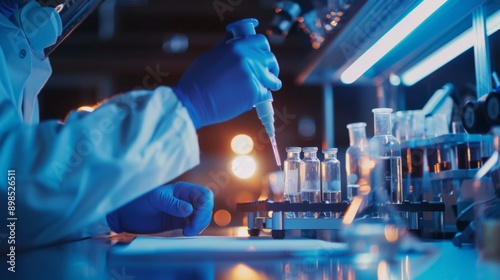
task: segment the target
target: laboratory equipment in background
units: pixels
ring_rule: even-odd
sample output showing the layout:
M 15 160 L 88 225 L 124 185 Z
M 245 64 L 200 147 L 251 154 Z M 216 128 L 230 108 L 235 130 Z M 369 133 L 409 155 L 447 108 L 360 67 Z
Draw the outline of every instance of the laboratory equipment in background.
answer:
M 500 242 L 498 237 L 500 233 L 500 161 L 499 157 L 500 153 L 500 126 L 495 126 L 491 129 L 493 134 L 494 152 L 492 155 L 480 170 L 475 174 L 473 188 L 473 203 L 467 208 L 460 212 L 459 217 L 466 214 L 469 209 L 474 209 L 475 215 L 474 220 L 470 222 L 468 227 L 475 228 L 475 244 L 480 258 L 490 261 L 500 262 Z M 462 193 L 462 198 L 468 194 Z
M 454 85 L 450 83 L 446 83 L 443 87 L 435 91 L 431 97 L 426 103 L 422 109 L 422 113 L 426 116 L 431 116 L 439 113 L 443 113 L 443 110 L 447 112 L 451 109 L 446 107 L 450 105 L 448 105 L 451 101 L 451 94 L 455 89 Z
M 281 168 L 281 160 L 277 146 L 274 124 L 274 110 L 272 104 L 273 100 L 272 95 L 270 91 L 268 91 L 266 100 L 260 102 L 254 105 L 256 109 L 257 114 L 263 125 L 269 137 L 272 147 L 275 159 L 277 165 Z M 227 31 L 232 33 L 234 38 L 243 37 L 256 34 L 255 27 L 258 26 L 258 21 L 253 18 L 247 18 L 249 19 L 244 19 L 231 23 L 226 28 Z
M 462 198 L 462 191 L 470 188 L 470 180 L 492 153 L 491 135 L 473 134 L 472 130 L 466 133 L 467 125 L 458 120 L 451 121 L 451 108 L 449 104 L 449 94 L 453 89 L 452 84 L 446 84 L 443 88 L 437 91 L 422 110 L 395 112 L 395 133 L 400 141 L 402 158 L 403 200 L 416 203 L 422 202 L 443 203 L 446 208 L 446 212 L 420 213 L 418 217 L 413 213 L 408 213 L 409 229 L 417 231 L 421 236 L 436 238 L 447 238 L 464 228 L 463 221 L 456 221 L 456 214 L 468 206 L 470 202 Z M 425 121 L 422 121 L 422 112 L 425 116 Z M 469 114 L 476 114 L 470 110 Z M 421 123 L 425 124 L 423 129 Z
M 466 103 L 463 108 L 462 121 L 467 132 L 472 133 L 478 133 L 483 134 L 488 133 L 493 126 L 500 125 L 500 94 L 498 91 L 500 88 L 498 85 L 495 91 L 493 90 L 476 100 L 471 100 Z
M 487 96 L 485 100 L 485 113 L 487 122 L 495 126 L 500 125 L 500 93 L 497 91 L 491 91 Z
M 402 161 L 402 171 L 403 199 L 411 202 L 422 201 L 423 189 L 422 183 L 423 169 L 424 149 L 416 147 L 418 148 L 410 148 L 402 149 L 401 153 Z M 400 143 L 411 140 L 423 139 L 425 129 L 424 124 L 425 117 L 422 110 L 410 110 L 408 111 L 399 111 L 394 114 L 395 117 L 394 126 L 396 137 Z
M 402 176 L 403 200 L 411 203 L 420 202 L 423 200 L 424 149 L 419 147 L 402 147 L 401 153 L 402 163 Z M 410 140 L 423 139 L 425 134 L 425 116 L 423 110 L 410 110 L 406 111 L 399 111 L 394 114 L 394 132 L 400 144 Z M 408 212 L 404 214 L 408 220 L 408 229 L 413 231 L 418 230 L 418 225 L 421 213 L 415 212 Z
M 483 95 L 480 99 L 468 101 L 463 108 L 462 120 L 464 128 L 470 133 L 486 133 L 490 130 L 491 124 L 487 121 L 486 117 L 485 108 L 485 100 L 488 95 Z
M 500 261 L 500 244 L 497 237 L 500 233 L 500 193 L 499 182 L 500 166 L 499 155 L 500 127 L 496 126 L 492 128 L 494 148 L 495 150 L 490 157 L 479 170 L 475 173 L 474 178 L 462 186 L 461 192 L 457 204 L 460 202 L 468 202 L 468 206 L 458 212 L 457 219 L 457 228 L 461 223 L 465 227 L 451 239 L 454 245 L 460 247 L 466 245 L 475 245 L 481 258 L 489 260 Z
M 300 186 L 301 196 L 301 202 L 317 203 L 321 201 L 320 197 L 321 191 L 320 163 L 320 161 L 317 157 L 318 147 L 305 147 L 301 150 L 303 150 L 304 156 L 300 164 L 299 169 Z M 304 215 L 307 217 L 317 217 L 318 213 L 309 211 Z
M 366 137 L 366 123 L 362 122 L 348 124 L 347 127 L 349 134 L 350 146 L 347 148 L 345 158 L 346 177 L 347 185 L 347 197 L 348 201 L 352 201 L 353 197 L 358 194 L 358 189 L 361 184 L 368 184 L 368 182 L 362 182 L 363 177 L 361 173 L 361 164 L 363 163 L 363 159 L 368 159 L 368 141 Z
M 284 194 L 284 200 L 293 203 L 300 203 L 301 201 L 300 189 L 299 170 L 300 164 L 302 161 L 300 157 L 300 154 L 302 150 L 300 147 L 287 147 L 286 150 L 287 157 L 284 161 L 284 181 L 285 185 Z M 298 217 L 298 213 L 289 212 L 287 215 L 289 217 Z
M 325 203 L 341 203 L 341 172 L 340 162 L 337 157 L 338 148 L 324 148 L 323 151 L 324 158 L 321 164 L 321 183 L 322 201 Z M 339 217 L 338 213 L 326 212 L 324 216 L 331 217 Z
M 298 2 L 292 1 L 278 1 L 275 6 L 276 6 L 276 13 L 272 19 L 270 27 L 266 31 L 267 34 L 273 42 L 282 42 L 288 34 L 290 30 L 295 23 L 302 11 L 301 7 Z
M 374 161 L 374 167 L 371 174 L 371 179 L 372 195 L 381 197 L 382 193 L 387 194 L 388 201 L 382 203 L 403 203 L 402 174 L 401 147 L 399 141 L 392 134 L 391 116 L 392 108 L 376 108 L 371 111 L 374 113 L 374 135 L 368 142 L 370 158 Z
M 337 0 L 321 1 L 299 0 L 277 0 L 275 6 L 275 14 L 266 32 L 269 37 L 271 43 L 283 43 L 286 37 L 296 22 L 298 27 L 309 36 L 312 48 L 317 49 L 324 43 L 327 35 L 337 30 L 345 20 L 343 20 L 346 14 L 350 12 L 351 7 L 355 1 L 351 0 Z

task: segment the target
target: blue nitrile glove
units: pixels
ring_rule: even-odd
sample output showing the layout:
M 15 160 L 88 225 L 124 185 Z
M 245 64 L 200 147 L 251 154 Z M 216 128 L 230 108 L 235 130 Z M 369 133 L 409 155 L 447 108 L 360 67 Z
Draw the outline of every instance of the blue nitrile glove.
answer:
M 0 2 L 0 13 L 4 15 L 4 16 L 8 18 L 16 11 L 17 11 L 19 3 L 22 1 L 20 0 L 3 0 L 1 1 Z
M 208 52 L 197 59 L 184 74 L 179 82 L 174 88 L 175 93 L 187 109 L 196 128 L 229 120 L 249 110 L 256 104 L 264 100 L 272 98 L 269 90 L 280 90 L 282 83 L 277 77 L 279 73 L 279 67 L 276 59 L 265 36 L 259 34 L 230 40 L 226 40 L 231 35 L 227 35 L 225 40 Z
M 118 233 L 122 232 L 135 233 L 160 233 L 168 230 L 183 229 L 183 235 L 188 236 L 196 235 L 206 228 L 210 222 L 214 203 L 214 197 L 212 192 L 207 188 L 189 183 L 185 182 L 178 182 L 176 183 L 162 186 L 155 189 L 107 215 L 107 223 L 111 230 Z

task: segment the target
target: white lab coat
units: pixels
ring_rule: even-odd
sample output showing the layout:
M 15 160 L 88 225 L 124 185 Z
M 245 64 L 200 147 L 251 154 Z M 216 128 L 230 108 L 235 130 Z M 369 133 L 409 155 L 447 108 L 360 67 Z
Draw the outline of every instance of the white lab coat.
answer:
M 199 163 L 199 151 L 196 131 L 187 111 L 169 87 L 159 87 L 154 90 L 137 90 L 115 97 L 104 103 L 91 113 L 83 114 L 72 112 L 64 124 L 55 120 L 38 123 L 38 107 L 36 96 L 51 72 L 49 60 L 41 61 L 32 56 L 29 46 L 20 29 L 0 14 L 0 179 L 0 218 L 3 222 L 0 228 L 0 243 L 3 252 L 11 245 L 1 237 L 11 236 L 12 232 L 3 225 L 8 217 L 15 218 L 15 248 L 35 247 L 71 238 L 82 238 L 82 232 L 104 218 L 107 213 L 162 184 L 175 178 Z M 15 211 L 9 216 L 6 200 L 9 191 L 7 178 L 8 170 L 15 170 Z

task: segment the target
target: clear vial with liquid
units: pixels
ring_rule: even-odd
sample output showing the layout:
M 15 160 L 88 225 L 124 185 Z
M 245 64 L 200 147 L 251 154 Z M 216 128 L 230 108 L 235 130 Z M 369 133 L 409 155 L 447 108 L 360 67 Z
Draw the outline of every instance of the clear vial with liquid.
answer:
M 368 182 L 363 182 L 364 177 L 362 173 L 362 163 L 363 159 L 368 159 L 368 141 L 366 137 L 366 123 L 362 122 L 348 124 L 347 127 L 349 134 L 350 146 L 346 149 L 345 161 L 347 188 L 347 198 L 350 202 L 358 193 L 358 189 L 360 185 L 368 184 Z
M 299 172 L 301 161 L 300 154 L 302 150 L 300 147 L 287 147 L 286 149 L 287 157 L 284 161 L 284 197 L 285 201 L 289 201 L 291 203 L 300 203 L 300 187 Z
M 321 163 L 321 170 L 322 194 L 323 202 L 328 203 L 341 203 L 341 183 L 340 162 L 337 158 L 338 148 L 327 148 L 323 149 L 324 159 Z
M 316 203 L 320 202 L 321 185 L 320 170 L 320 161 L 317 157 L 317 152 L 318 148 L 314 147 L 303 147 L 304 156 L 300 165 L 299 175 L 300 181 L 301 201 L 303 202 L 307 201 L 310 203 Z M 307 212 L 305 216 L 308 217 L 317 217 L 318 213 Z
M 372 203 L 383 204 L 390 202 L 395 203 L 403 203 L 402 176 L 402 171 L 401 148 L 399 141 L 391 133 L 391 108 L 377 108 L 372 110 L 374 117 L 374 135 L 368 142 L 370 157 L 374 162 L 374 165 L 371 176 L 372 198 Z
M 327 148 L 323 149 L 324 159 L 321 163 L 321 172 L 322 194 L 322 199 L 324 203 L 341 203 L 341 183 L 340 162 L 337 158 L 338 148 Z M 341 213 L 331 212 L 325 212 L 325 217 L 339 217 Z

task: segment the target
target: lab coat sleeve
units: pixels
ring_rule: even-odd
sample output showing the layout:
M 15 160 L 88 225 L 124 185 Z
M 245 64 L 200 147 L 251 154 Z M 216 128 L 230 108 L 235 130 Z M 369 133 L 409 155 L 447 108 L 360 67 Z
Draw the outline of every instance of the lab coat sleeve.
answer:
M 75 117 L 69 116 L 65 124 L 55 121 L 46 121 L 36 125 L 25 125 L 8 97 L 0 94 L 0 172 L 4 172 L 2 186 L 2 201 L 6 201 L 8 194 L 15 196 L 15 211 L 8 212 L 6 203 L 0 204 L 4 222 L 8 217 L 15 218 L 16 246 L 23 248 L 48 244 L 63 240 L 103 218 L 109 212 L 154 188 L 175 178 L 199 163 L 199 151 L 196 131 L 187 111 L 169 87 L 159 87 L 153 91 L 141 90 L 120 95 L 102 104 L 91 113 Z M 9 171 L 15 175 L 15 188 L 8 188 L 7 176 Z

